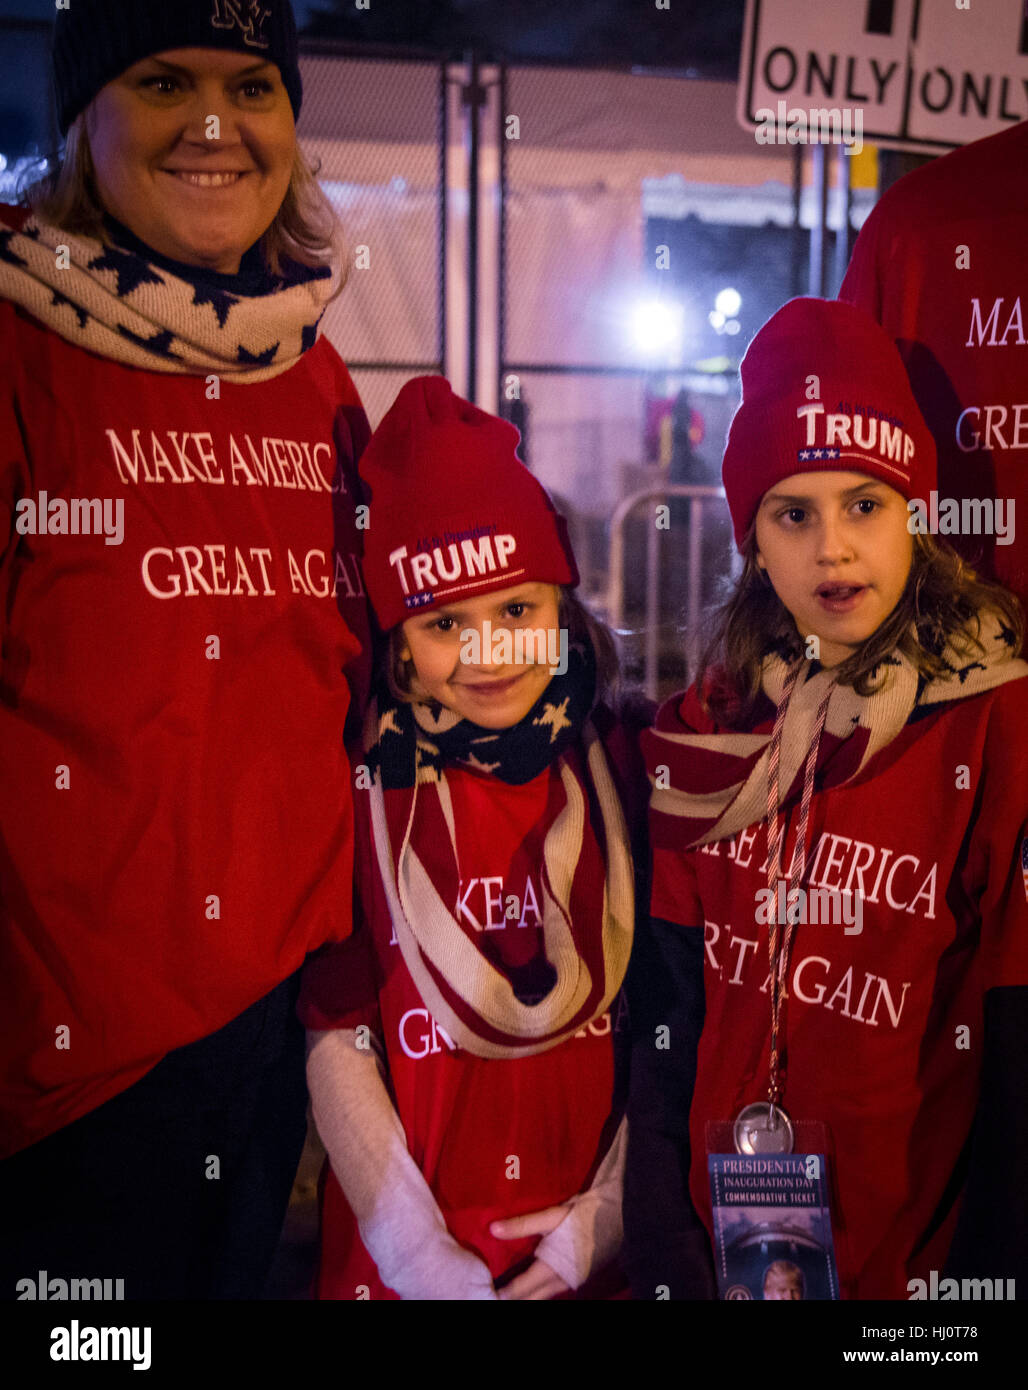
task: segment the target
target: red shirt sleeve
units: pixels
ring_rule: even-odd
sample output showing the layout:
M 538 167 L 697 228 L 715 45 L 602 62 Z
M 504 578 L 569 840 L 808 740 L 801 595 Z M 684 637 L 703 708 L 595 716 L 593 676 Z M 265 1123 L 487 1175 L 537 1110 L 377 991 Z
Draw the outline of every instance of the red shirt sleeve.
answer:
M 968 894 L 978 903 L 981 920 L 983 989 L 1028 985 L 1028 812 L 1023 775 L 1014 770 L 1026 764 L 1023 707 L 1028 694 L 1028 677 L 1007 684 L 997 696 L 987 734 L 983 762 L 983 785 L 981 805 L 963 876 Z
M 6 302 L 0 302 L 0 639 L 6 634 L 7 598 L 17 545 L 15 508 L 18 498 L 30 492 L 27 457 L 14 403 L 15 366 L 12 357 L 14 307 Z

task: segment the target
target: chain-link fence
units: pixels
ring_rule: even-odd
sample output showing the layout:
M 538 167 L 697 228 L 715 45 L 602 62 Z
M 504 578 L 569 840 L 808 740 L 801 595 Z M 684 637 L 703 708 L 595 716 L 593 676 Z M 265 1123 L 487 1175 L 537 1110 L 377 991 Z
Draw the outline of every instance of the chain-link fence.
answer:
M 445 320 L 445 170 L 446 130 L 445 69 L 439 64 L 406 62 L 305 51 L 301 63 L 305 97 L 297 130 L 304 150 L 318 167 L 320 181 L 338 215 L 351 266 L 348 286 L 326 313 L 323 327 L 350 369 L 373 425 L 379 421 L 406 380 L 419 374 L 443 372 Z

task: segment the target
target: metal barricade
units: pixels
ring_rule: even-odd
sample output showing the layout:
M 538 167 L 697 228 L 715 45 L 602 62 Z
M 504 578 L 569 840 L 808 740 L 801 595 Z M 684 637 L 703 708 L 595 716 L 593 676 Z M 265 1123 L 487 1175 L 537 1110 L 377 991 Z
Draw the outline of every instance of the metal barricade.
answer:
M 700 599 L 704 504 L 715 499 L 725 502 L 724 489 L 712 486 L 667 483 L 652 486 L 630 494 L 619 503 L 611 518 L 606 609 L 606 620 L 616 631 L 624 628 L 625 523 L 642 502 L 656 500 L 658 505 L 671 497 L 689 500 L 688 579 L 685 611 L 686 631 L 685 638 L 686 682 L 693 680 L 698 666 L 700 638 Z M 644 689 L 652 699 L 658 698 L 660 636 L 658 601 L 659 564 L 659 531 L 654 523 L 648 529 L 646 549 L 646 575 L 644 616 Z M 733 546 L 730 569 L 733 576 L 740 572 L 741 560 Z

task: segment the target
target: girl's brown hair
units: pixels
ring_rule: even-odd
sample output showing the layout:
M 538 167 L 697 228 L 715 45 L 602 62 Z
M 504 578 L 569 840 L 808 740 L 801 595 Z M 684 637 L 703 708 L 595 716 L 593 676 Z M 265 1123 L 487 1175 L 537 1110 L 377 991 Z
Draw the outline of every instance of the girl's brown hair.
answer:
M 1024 634 L 1024 614 L 1016 597 L 1001 586 L 979 577 L 950 546 L 925 533 L 915 533 L 911 568 L 903 594 L 890 615 L 852 655 L 833 669 L 837 681 L 866 696 L 876 688 L 876 673 L 883 659 L 895 649 L 909 659 L 923 678 L 933 679 L 947 670 L 943 655 L 948 643 L 968 655 L 985 650 L 976 638 L 980 611 L 993 610 L 1011 632 L 1015 651 L 1020 649 Z M 697 683 L 705 707 L 721 726 L 745 726 L 754 714 L 760 698 L 763 657 L 774 650 L 790 663 L 805 655 L 805 646 L 790 615 L 757 562 L 755 521 L 743 541 L 744 569 L 725 603 L 713 613 L 714 634 L 702 657 Z
M 48 161 L 48 168 L 33 179 L 22 192 L 22 201 L 44 220 L 71 233 L 109 242 L 90 147 L 84 110 L 69 127 L 62 153 Z M 276 277 L 282 275 L 285 258 L 313 267 L 329 264 L 339 244 L 340 230 L 334 210 L 317 182 L 316 171 L 297 145 L 290 181 L 283 202 L 259 243 L 267 266 Z M 343 275 L 338 289 L 342 289 L 348 274 L 347 260 L 343 257 Z
M 621 697 L 621 665 L 617 643 L 612 631 L 592 614 L 570 588 L 561 587 L 559 593 L 559 620 L 562 627 L 567 629 L 569 645 L 576 643 L 591 646 L 595 657 L 597 673 L 596 700 L 603 700 L 617 708 Z M 394 699 L 412 704 L 420 698 L 413 692 L 414 667 L 412 661 L 403 659 L 404 638 L 402 624 L 390 629 L 385 642 L 385 672 L 389 690 Z

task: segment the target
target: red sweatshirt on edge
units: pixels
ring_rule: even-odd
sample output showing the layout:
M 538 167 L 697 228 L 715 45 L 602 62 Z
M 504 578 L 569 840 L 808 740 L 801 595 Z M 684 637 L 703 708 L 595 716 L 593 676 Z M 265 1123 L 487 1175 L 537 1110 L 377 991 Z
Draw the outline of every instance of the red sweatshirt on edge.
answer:
M 1028 218 L 1028 121 L 955 151 L 901 179 L 883 195 L 860 232 L 839 297 L 865 309 L 895 337 L 918 403 L 938 446 L 939 498 L 1004 499 L 1007 540 L 972 529 L 983 513 L 969 512 L 967 529 L 944 537 L 984 574 L 999 580 L 1028 605 L 1028 545 L 1015 528 L 1028 528 L 1028 288 L 1024 273 Z

